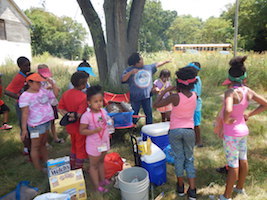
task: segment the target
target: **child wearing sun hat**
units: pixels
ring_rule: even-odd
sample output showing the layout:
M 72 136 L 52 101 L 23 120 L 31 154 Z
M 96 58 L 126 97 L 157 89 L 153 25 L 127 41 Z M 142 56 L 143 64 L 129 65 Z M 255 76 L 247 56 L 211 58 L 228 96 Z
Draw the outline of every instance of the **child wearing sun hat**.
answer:
M 64 143 L 64 139 L 62 138 L 58 138 L 56 131 L 55 120 L 58 119 L 59 119 L 57 107 L 58 103 L 58 101 L 55 97 L 55 99 L 51 99 L 53 100 L 50 102 L 53 109 L 54 115 L 54 120 L 51 121 L 51 134 L 52 132 L 54 142 L 57 143 L 61 144 Z M 50 71 L 49 67 L 45 64 L 41 64 L 39 65 L 38 66 L 38 72 L 42 77 L 46 79 L 50 79 L 54 84 L 54 86 L 58 89 L 56 90 L 60 90 L 60 88 L 56 85 L 56 81 L 53 78 L 52 72 Z M 42 83 L 42 87 L 49 90 L 52 90 L 51 84 L 48 83 L 50 82 L 45 81 L 43 82 Z
M 23 92 L 19 99 L 19 106 L 22 111 L 22 129 L 21 140 L 24 141 L 24 139 L 29 137 L 31 141 L 31 157 L 34 167 L 39 170 L 43 170 L 40 157 L 41 156 L 43 162 L 47 162 L 48 156 L 46 145 L 48 132 L 50 128 L 50 121 L 54 119 L 54 114 L 50 102 L 53 99 L 58 95 L 58 90 L 55 85 L 51 80 L 47 79 L 50 85 L 51 83 L 52 90 L 47 90 L 41 87 L 41 82 L 47 81 L 37 73 L 33 73 L 26 76 L 26 81 L 29 87 L 27 91 Z
M 85 59 L 78 65 L 77 70 L 77 72 L 84 72 L 88 77 L 88 81 L 90 77 L 90 76 L 95 77 L 96 77 L 96 75 L 93 71 L 91 66 Z M 84 92 L 86 95 L 86 91 L 90 86 L 89 80 L 86 84 L 86 87 L 81 91 Z M 70 81 L 69 86 L 68 88 L 70 89 L 73 89 L 74 87 L 72 83 Z

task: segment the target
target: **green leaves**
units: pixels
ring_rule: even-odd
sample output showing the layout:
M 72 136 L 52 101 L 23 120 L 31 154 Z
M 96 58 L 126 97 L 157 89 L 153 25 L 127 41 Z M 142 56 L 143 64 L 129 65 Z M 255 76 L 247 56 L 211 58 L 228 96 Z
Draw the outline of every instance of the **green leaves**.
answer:
M 230 20 L 226 20 L 221 18 L 216 18 L 212 17 L 208 19 L 203 23 L 201 19 L 193 17 L 189 15 L 183 16 L 178 16 L 174 21 L 168 30 L 167 34 L 172 40 L 174 44 L 180 44 L 187 43 L 185 44 L 206 43 L 228 43 L 232 41 L 233 35 L 233 29 Z
M 85 39 L 87 33 L 80 23 L 78 23 L 74 20 L 68 17 L 58 17 L 51 13 L 47 12 L 42 9 L 32 8 L 34 9 L 26 10 L 25 14 L 29 17 L 32 23 L 31 32 L 32 46 L 33 54 L 38 55 L 48 52 L 53 56 L 62 57 L 69 59 L 81 58 L 83 49 L 82 44 Z
M 191 15 L 185 15 L 183 16 L 179 16 L 175 19 L 170 27 L 167 32 L 167 34 L 173 42 L 173 44 L 181 44 L 186 43 L 190 44 L 199 43 L 199 42 L 201 39 L 201 34 L 200 30 L 202 26 L 202 22 L 201 19 L 192 17 Z
M 262 51 L 267 49 L 267 21 L 267 0 L 240 0 L 239 15 L 239 33 L 241 37 L 240 45 L 242 47 L 246 50 Z M 231 20 L 232 24 L 234 23 L 234 16 L 235 4 L 229 6 L 228 10 L 222 14 L 223 19 Z
M 169 38 L 166 33 L 166 31 L 170 26 L 173 21 L 176 17 L 177 15 L 176 11 L 163 10 L 162 6 L 160 1 L 147 0 L 145 6 L 143 14 L 142 21 L 140 29 L 139 40 L 138 42 L 140 51 L 153 52 L 163 50 L 169 50 L 172 46 L 173 45 L 169 43 Z

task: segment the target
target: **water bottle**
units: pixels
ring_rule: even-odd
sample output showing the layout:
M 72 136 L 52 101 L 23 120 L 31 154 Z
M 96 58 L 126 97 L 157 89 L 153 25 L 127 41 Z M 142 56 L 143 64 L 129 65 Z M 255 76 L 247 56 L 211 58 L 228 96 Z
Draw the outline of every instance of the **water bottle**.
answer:
M 113 119 L 109 116 L 107 114 L 107 127 L 109 134 L 113 134 L 115 132 L 114 123 Z
M 146 153 L 147 155 L 151 155 L 152 151 L 151 153 L 151 142 L 152 144 L 150 137 L 148 137 L 146 143 Z

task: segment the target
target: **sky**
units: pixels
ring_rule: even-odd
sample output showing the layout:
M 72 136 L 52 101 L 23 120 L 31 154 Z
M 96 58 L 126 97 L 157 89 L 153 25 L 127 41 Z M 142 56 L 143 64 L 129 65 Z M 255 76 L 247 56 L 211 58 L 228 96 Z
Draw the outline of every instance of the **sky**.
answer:
M 161 0 L 163 9 L 166 10 L 173 10 L 177 11 L 178 15 L 186 15 L 190 14 L 194 17 L 198 17 L 204 20 L 212 16 L 217 17 L 225 10 L 225 6 L 230 3 L 234 3 L 236 0 Z M 83 24 L 89 34 L 89 30 L 76 0 L 14 0 L 21 9 L 24 10 L 28 9 L 32 7 L 41 7 L 45 6 L 46 11 L 51 12 L 60 17 L 64 15 L 68 16 L 77 21 Z M 103 2 L 105 0 L 91 0 L 94 7 L 100 17 L 101 21 L 104 21 Z M 87 43 L 92 46 L 92 40 L 90 34 L 87 38 Z

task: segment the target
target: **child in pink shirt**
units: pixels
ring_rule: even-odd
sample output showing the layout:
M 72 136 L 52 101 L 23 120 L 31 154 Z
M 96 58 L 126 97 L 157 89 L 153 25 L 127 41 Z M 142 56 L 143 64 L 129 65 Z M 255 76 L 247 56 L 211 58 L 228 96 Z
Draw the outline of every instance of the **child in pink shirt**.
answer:
M 194 164 L 194 149 L 195 143 L 194 120 L 194 113 L 196 106 L 197 97 L 195 92 L 191 92 L 197 80 L 196 77 L 196 70 L 187 66 L 180 69 L 176 72 L 177 79 L 176 80 L 177 86 L 173 87 L 171 86 L 164 90 L 162 92 L 157 98 L 154 103 L 154 107 L 158 108 L 159 107 L 165 106 L 171 103 L 173 106 L 170 117 L 170 124 L 169 137 L 170 143 L 175 160 L 175 172 L 177 179 L 177 191 L 179 196 L 184 196 L 184 172 L 185 170 L 188 179 L 189 187 L 187 192 L 189 199 L 194 200 L 196 199 L 196 191 L 195 180 L 196 174 Z M 176 89 L 177 93 L 169 95 L 167 98 L 163 98 L 165 94 Z
M 47 135 L 50 127 L 50 121 L 54 119 L 54 114 L 50 103 L 52 98 L 53 100 L 58 93 L 58 91 L 51 80 L 50 84 L 52 85 L 53 91 L 47 90 L 41 88 L 41 82 L 46 80 L 36 73 L 34 73 L 29 75 L 26 79 L 27 84 L 29 85 L 29 89 L 22 94 L 19 99 L 19 106 L 22 110 L 22 133 L 21 138 L 22 142 L 28 136 L 31 140 L 31 158 L 36 169 L 41 170 L 43 169 L 40 160 L 40 155 L 45 163 L 48 158 L 46 146 L 47 139 Z
M 58 101 L 56 98 L 51 101 L 51 105 L 53 109 L 54 115 L 54 120 L 51 121 L 51 132 L 55 143 L 57 143 L 61 144 L 65 142 L 63 138 L 58 138 L 57 132 L 56 131 L 55 120 L 58 119 L 59 119 L 57 105 L 58 105 Z M 55 87 L 58 87 L 59 92 L 60 90 L 60 89 L 57 85 L 55 80 L 54 80 L 52 76 L 54 75 L 52 73 L 46 64 L 41 64 L 39 65 L 38 66 L 38 72 L 42 77 L 46 79 L 50 79 L 54 83 Z M 43 88 L 48 90 L 52 90 L 52 88 L 50 84 L 46 81 L 41 83 Z
M 89 108 L 87 110 L 82 116 L 80 122 L 80 134 L 87 135 L 86 140 L 86 151 L 89 157 L 90 167 L 89 172 L 93 182 L 94 186 L 98 191 L 104 193 L 109 191 L 102 186 L 109 184 L 109 181 L 105 179 L 104 166 L 104 158 L 107 152 L 110 148 L 110 144 L 109 133 L 107 127 L 107 117 L 108 119 L 107 113 L 103 108 L 103 94 L 101 90 L 101 86 L 92 86 L 87 89 L 87 99 Z
M 229 167 L 226 183 L 226 188 L 224 194 L 220 196 L 219 200 L 231 200 L 231 197 L 233 190 L 237 193 L 241 194 L 245 194 L 244 187 L 246 176 L 248 172 L 247 149 L 247 136 L 249 132 L 246 122 L 248 118 L 254 115 L 261 113 L 267 109 L 267 100 L 260 96 L 255 92 L 249 88 L 243 85 L 246 78 L 246 69 L 244 63 L 247 57 L 238 56 L 231 59 L 229 63 L 231 67 L 228 71 L 228 77 L 231 82 L 228 89 L 225 93 L 224 101 L 224 105 L 222 110 L 223 130 L 223 141 L 226 157 L 227 163 Z M 248 101 L 251 99 L 255 101 L 260 105 L 258 107 L 247 114 L 243 114 L 248 106 Z M 235 181 L 237 181 L 237 185 L 234 187 Z

